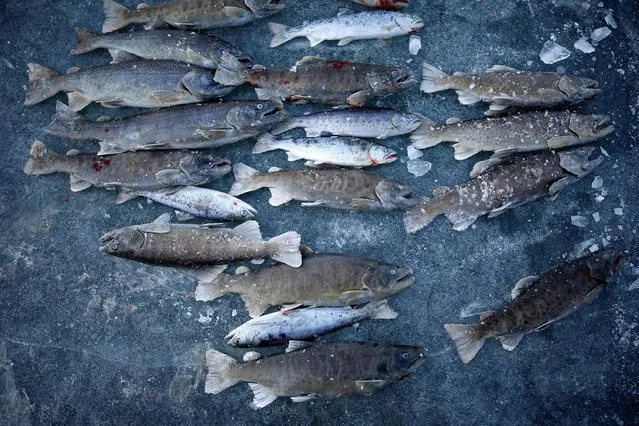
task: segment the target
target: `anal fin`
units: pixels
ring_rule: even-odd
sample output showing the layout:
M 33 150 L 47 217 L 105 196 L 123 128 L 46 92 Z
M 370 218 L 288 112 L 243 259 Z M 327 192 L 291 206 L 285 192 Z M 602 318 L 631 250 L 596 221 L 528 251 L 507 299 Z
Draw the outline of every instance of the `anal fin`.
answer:
M 515 333 L 506 335 L 497 336 L 497 338 L 501 344 L 503 349 L 510 351 L 514 350 L 521 340 L 523 336 L 523 333 Z

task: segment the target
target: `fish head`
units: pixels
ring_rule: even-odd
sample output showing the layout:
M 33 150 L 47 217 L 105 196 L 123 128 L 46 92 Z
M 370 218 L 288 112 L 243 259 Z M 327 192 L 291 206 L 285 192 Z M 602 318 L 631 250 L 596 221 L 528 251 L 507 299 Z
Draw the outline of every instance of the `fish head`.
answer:
M 424 23 L 420 16 L 414 15 L 402 14 L 398 14 L 395 18 L 395 23 L 401 28 L 403 32 L 407 34 L 411 34 L 416 32 L 424 26 Z
M 226 86 L 219 83 L 214 80 L 214 75 L 210 70 L 202 69 L 195 69 L 184 75 L 181 80 L 184 87 L 196 98 L 202 100 L 214 98 L 221 98 L 231 92 L 234 88 L 234 86 Z
M 570 120 L 569 129 L 578 136 L 581 141 L 586 142 L 593 141 L 604 137 L 614 132 L 615 128 L 613 125 L 608 125 L 610 122 L 610 118 L 608 115 L 600 114 L 572 114 Z
M 367 82 L 374 93 L 389 93 L 405 89 L 415 84 L 416 80 L 413 74 L 410 70 L 402 68 L 390 68 L 390 67 L 379 71 L 370 73 L 367 76 Z
M 411 286 L 414 282 L 413 270 L 409 267 L 405 267 L 389 264 L 378 264 L 369 268 L 362 277 L 362 282 L 363 286 L 373 292 L 379 300 L 384 299 L 398 293 Z
M 180 164 L 180 169 L 186 173 L 190 177 L 195 178 L 199 175 L 205 182 L 216 179 L 229 173 L 232 169 L 230 160 L 213 155 L 189 154 L 181 159 Z
M 576 102 L 581 100 L 593 98 L 602 91 L 598 87 L 598 83 L 596 80 L 575 76 L 569 76 L 565 75 L 560 78 L 557 84 L 558 89 L 565 94 L 569 102 Z
M 258 213 L 252 206 L 245 202 L 235 197 L 225 193 L 220 193 L 220 197 L 227 199 L 231 208 L 230 217 L 236 220 L 247 220 L 252 218 Z
M 284 111 L 282 103 L 277 102 L 264 100 L 266 101 L 246 102 L 242 102 L 230 108 L 226 116 L 227 122 L 237 129 L 250 129 L 252 128 L 265 129 L 283 121 L 288 118 L 288 114 Z
M 259 18 L 263 18 L 272 15 L 282 10 L 287 6 L 280 0 L 245 0 L 244 2 L 247 7 Z
M 112 231 L 104 235 L 100 239 L 100 250 L 101 252 L 118 256 L 131 256 L 138 252 L 143 246 L 145 239 L 144 234 L 138 230 L 136 226 L 131 226 Z
M 604 159 L 603 154 L 590 161 L 590 156 L 595 148 L 593 147 L 583 147 L 577 149 L 559 152 L 560 164 L 562 168 L 580 178 L 586 175 L 596 168 L 600 164 L 602 163 Z
M 424 363 L 426 359 L 426 348 L 418 346 L 397 345 L 392 347 L 392 355 L 391 362 L 389 366 L 389 373 L 397 380 L 401 380 L 403 379 L 412 373 Z
M 387 147 L 379 145 L 373 145 L 369 150 L 368 154 L 370 163 L 370 165 L 376 165 L 385 164 L 393 162 L 397 159 L 397 153 L 393 150 Z
M 593 254 L 588 262 L 591 277 L 594 278 L 595 282 L 592 286 L 594 288 L 602 284 L 607 284 L 611 282 L 616 272 L 618 272 L 624 263 L 624 259 L 622 255 L 613 248 L 607 247 Z
M 403 134 L 409 133 L 413 131 L 419 127 L 423 123 L 422 119 L 418 116 L 414 114 L 408 113 L 397 113 L 391 118 L 391 123 L 396 132 Z
M 238 347 L 244 346 L 249 344 L 253 345 L 260 342 L 255 342 L 258 333 L 258 329 L 247 322 L 233 330 L 228 333 L 225 337 L 226 342 L 229 346 Z
M 379 183 L 375 189 L 375 192 L 384 210 L 402 209 L 414 206 L 420 201 L 415 195 L 412 188 L 402 183 L 388 180 L 384 180 Z

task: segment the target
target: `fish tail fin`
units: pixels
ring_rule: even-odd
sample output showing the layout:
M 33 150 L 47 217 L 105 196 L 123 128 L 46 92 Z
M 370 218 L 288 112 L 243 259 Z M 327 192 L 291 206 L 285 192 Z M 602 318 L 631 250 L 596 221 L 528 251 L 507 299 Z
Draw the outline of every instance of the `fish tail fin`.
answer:
M 253 179 L 261 173 L 259 171 L 242 163 L 238 163 L 233 166 L 233 170 L 236 181 L 233 184 L 229 192 L 230 195 L 236 196 L 248 192 L 254 191 L 261 187 Z
M 288 41 L 295 37 L 287 34 L 289 27 L 285 25 L 273 22 L 269 22 L 268 25 L 269 29 L 273 35 L 272 39 L 270 43 L 270 47 L 275 47 L 287 42 Z
M 112 32 L 125 26 L 129 23 L 126 16 L 128 9 L 112 0 L 103 0 L 103 7 L 105 18 L 102 28 L 102 32 L 105 33 Z
M 378 319 L 376 320 L 385 319 L 395 319 L 398 315 L 388 304 L 386 300 L 384 300 L 374 304 L 373 308 L 373 312 L 369 319 Z
M 52 122 L 43 129 L 46 133 L 58 136 L 67 137 L 73 137 L 78 131 L 78 123 L 87 122 L 88 120 L 78 114 L 62 102 L 58 101 L 56 104 L 56 114 L 55 114 Z
M 404 217 L 404 224 L 406 232 L 410 234 L 415 233 L 431 223 L 433 219 L 442 213 L 439 205 L 433 199 L 425 198 L 422 202 L 407 210 Z
M 469 363 L 483 346 L 486 338 L 482 337 L 478 339 L 471 336 L 470 332 L 472 332 L 476 326 L 475 325 L 461 324 L 445 324 L 444 327 L 449 336 L 455 343 L 457 352 L 463 363 Z
M 272 238 L 268 242 L 275 247 L 275 253 L 270 256 L 273 259 L 277 261 L 293 267 L 299 267 L 302 263 L 302 257 L 300 249 L 301 237 L 297 232 L 291 231 Z
M 257 154 L 275 150 L 278 149 L 278 142 L 280 142 L 269 133 L 266 133 L 257 138 L 257 142 L 254 146 L 252 152 L 253 154 Z
M 55 95 L 59 90 L 57 81 L 58 74 L 54 71 L 47 68 L 41 65 L 33 63 L 28 63 L 28 70 L 29 88 L 27 92 L 24 104 L 27 105 L 33 105 L 41 102 Z
M 420 90 L 427 93 L 432 93 L 448 89 L 449 88 L 448 84 L 442 81 L 444 77 L 448 77 L 448 75 L 434 66 L 424 62 L 422 65 L 422 81 L 420 86 Z
M 71 49 L 71 54 L 81 54 L 89 52 L 97 48 L 94 43 L 98 34 L 95 33 L 87 29 L 76 27 L 75 30 L 77 40 L 76 44 L 72 50 Z
M 219 65 L 214 77 L 214 80 L 219 83 L 228 86 L 237 86 L 246 82 L 248 78 L 248 69 L 235 57 L 224 51 Z
M 229 377 L 229 373 L 233 365 L 237 363 L 236 360 L 229 356 L 213 349 L 209 349 L 206 353 L 206 363 L 208 370 L 205 382 L 205 393 L 217 394 L 239 382 L 239 380 Z
M 229 277 L 227 274 L 219 274 L 213 281 L 209 282 L 198 281 L 195 291 L 195 300 L 200 301 L 209 301 L 214 300 L 227 294 L 231 291 L 227 285 Z
M 49 151 L 45 144 L 42 141 L 35 140 L 32 145 L 29 153 L 29 157 L 24 168 L 24 173 L 28 175 L 41 175 L 53 173 L 59 170 L 55 165 L 55 160 L 60 156 L 53 152 Z

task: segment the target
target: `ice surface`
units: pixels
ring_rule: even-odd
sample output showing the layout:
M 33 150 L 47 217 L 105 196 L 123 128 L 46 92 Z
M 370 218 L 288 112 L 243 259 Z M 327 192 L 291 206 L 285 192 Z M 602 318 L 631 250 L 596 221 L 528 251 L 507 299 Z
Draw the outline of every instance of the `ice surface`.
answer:
M 611 34 L 611 30 L 607 27 L 603 27 L 593 30 L 590 37 L 594 42 L 598 42 L 604 39 L 610 35 Z
M 432 165 L 429 161 L 415 159 L 408 161 L 407 166 L 408 171 L 417 177 L 421 177 L 430 171 L 432 167 Z
M 571 216 L 571 221 L 572 225 L 579 227 L 586 227 L 588 224 L 588 220 L 586 217 L 579 215 L 573 215 L 575 216 Z
M 558 44 L 554 40 L 546 41 L 542 49 L 539 54 L 540 59 L 547 64 L 553 64 L 560 61 L 567 59 L 570 55 L 570 51 L 564 47 Z
M 595 48 L 588 41 L 587 37 L 583 36 L 582 35 L 574 44 L 574 48 L 581 51 L 585 53 L 591 53 L 595 51 Z

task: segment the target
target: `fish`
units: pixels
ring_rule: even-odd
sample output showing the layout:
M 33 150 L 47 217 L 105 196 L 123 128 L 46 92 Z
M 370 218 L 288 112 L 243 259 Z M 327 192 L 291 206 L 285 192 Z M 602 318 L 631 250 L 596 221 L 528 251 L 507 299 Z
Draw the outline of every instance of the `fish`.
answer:
M 322 206 L 331 208 L 355 210 L 387 210 L 403 209 L 413 206 L 419 202 L 418 198 L 413 196 L 413 189 L 406 185 L 366 171 L 347 169 L 285 170 L 272 168 L 265 174 L 242 163 L 238 163 L 233 168 L 236 180 L 229 193 L 235 196 L 254 191 L 264 187 L 269 188 L 271 195 L 268 203 L 273 206 L 278 206 L 293 200 L 302 201 L 302 206 Z
M 387 10 L 397 10 L 405 8 L 409 5 L 409 0 L 351 0 L 357 3 L 370 7 L 382 9 Z
M 331 342 L 312 344 L 305 342 L 291 341 L 286 353 L 263 358 L 257 352 L 249 352 L 245 357 L 245 362 L 237 362 L 234 358 L 210 348 L 205 355 L 208 372 L 205 382 L 205 393 L 217 394 L 239 382 L 247 382 L 255 395 L 250 407 L 256 410 L 263 408 L 275 401 L 279 397 L 290 397 L 293 402 L 301 402 L 319 398 L 335 398 L 353 395 L 362 395 L 369 396 L 373 393 L 405 378 L 417 370 L 425 362 L 426 348 L 419 346 L 391 345 L 365 342 Z
M 279 0 L 177 0 L 151 6 L 144 3 L 139 4 L 136 10 L 131 10 L 124 7 L 112 0 L 103 0 L 103 7 L 105 18 L 102 28 L 103 33 L 109 33 L 132 24 L 145 24 L 144 28 L 148 30 L 171 26 L 183 30 L 205 29 L 241 26 L 276 13 L 284 9 L 285 5 Z
M 454 122 L 445 125 L 425 124 L 410 135 L 413 147 L 420 149 L 431 147 L 443 142 L 457 142 L 453 145 L 455 159 L 462 160 L 484 151 L 494 152 L 495 157 L 514 153 L 534 151 L 544 149 L 557 149 L 585 144 L 598 140 L 614 132 L 615 127 L 610 124 L 610 116 L 602 114 L 581 114 L 568 111 L 537 111 L 513 115 Z
M 422 68 L 422 79 L 420 90 L 427 93 L 432 93 L 452 89 L 457 92 L 459 102 L 464 105 L 472 105 L 481 101 L 490 103 L 489 110 L 484 113 L 489 116 L 496 115 L 507 111 L 509 107 L 528 108 L 543 108 L 561 106 L 574 103 L 593 98 L 601 92 L 596 81 L 588 78 L 551 72 L 536 72 L 522 71 L 501 65 L 495 65 L 483 74 L 476 74 L 456 73 L 451 76 L 424 61 Z
M 213 80 L 214 76 L 211 70 L 172 61 L 159 60 L 155 61 L 136 60 L 81 70 L 72 67 L 66 75 L 61 75 L 41 65 L 33 63 L 28 64 L 29 85 L 24 104 L 28 106 L 37 104 L 63 91 L 67 93 L 71 110 L 78 111 L 84 108 L 92 102 L 96 102 L 106 107 L 114 107 L 127 106 L 149 108 L 164 107 L 199 102 L 204 100 L 221 98 L 232 91 L 233 87 L 220 85 Z
M 70 53 L 78 55 L 98 49 L 108 49 L 112 57 L 112 63 L 141 59 L 170 60 L 187 63 L 204 68 L 211 69 L 217 68 L 223 52 L 232 55 L 245 65 L 249 65 L 252 61 L 251 57 L 240 49 L 216 37 L 208 35 L 176 30 L 156 30 L 106 34 L 97 34 L 85 28 L 75 28 L 77 43 Z
M 231 55 L 224 54 L 215 75 L 215 81 L 225 86 L 236 86 L 246 83 L 254 86 L 257 97 L 263 100 L 290 100 L 295 103 L 302 104 L 311 102 L 333 105 L 363 106 L 371 97 L 389 94 L 403 90 L 413 85 L 416 81 L 411 71 L 404 68 L 381 66 L 370 64 L 337 60 L 329 60 L 314 56 L 305 56 L 291 69 L 268 69 L 258 66 L 248 69 Z
M 71 192 L 79 192 L 92 186 L 110 189 L 119 189 L 125 192 L 140 190 L 158 190 L 183 186 L 204 184 L 223 176 L 231 171 L 230 161 L 213 155 L 190 151 L 163 151 L 127 153 L 108 156 L 99 156 L 88 154 L 81 154 L 76 150 L 71 150 L 64 156 L 51 151 L 43 142 L 35 140 L 32 146 L 24 170 L 27 175 L 44 175 L 59 172 L 69 173 Z
M 367 304 L 360 308 L 344 307 L 316 307 L 289 309 L 285 309 L 250 320 L 228 333 L 225 338 L 228 345 L 238 347 L 272 346 L 282 344 L 292 340 L 308 340 L 354 324 L 365 319 L 393 319 L 397 317 L 397 313 L 390 308 L 385 300 Z
M 273 36 L 269 47 L 276 47 L 298 37 L 306 37 L 309 41 L 311 47 L 319 44 L 326 40 L 339 40 L 337 46 L 345 46 L 354 40 L 373 39 L 386 39 L 415 33 L 424 26 L 423 20 L 419 16 L 390 11 L 370 11 L 353 13 L 341 13 L 335 17 L 308 22 L 296 27 L 289 27 L 285 25 L 273 22 L 267 23 Z
M 358 168 L 368 166 L 373 166 L 390 163 L 397 159 L 397 153 L 392 149 L 359 138 L 341 137 L 298 138 L 288 139 L 277 139 L 266 133 L 259 137 L 252 151 L 255 154 L 281 149 L 287 151 L 288 161 L 296 161 L 300 159 L 306 159 L 305 165 L 309 167 L 315 167 L 323 165 L 333 165 Z
M 624 258 L 614 248 L 606 248 L 599 251 L 561 265 L 539 276 L 530 276 L 523 278 L 516 283 L 511 293 L 512 300 L 495 311 L 484 312 L 481 316 L 479 324 L 445 324 L 445 330 L 454 342 L 459 356 L 464 364 L 469 363 L 482 347 L 487 338 L 496 337 L 505 350 L 513 351 L 525 334 L 544 329 L 553 323 L 569 315 L 584 305 L 592 303 L 603 288 L 612 280 L 623 264 Z
M 52 122 L 44 128 L 45 133 L 77 140 L 89 139 L 100 141 L 100 150 L 97 155 L 103 155 L 142 150 L 162 150 L 215 148 L 259 135 L 288 117 L 281 104 L 273 101 L 235 101 L 177 106 L 122 118 L 90 121 L 75 112 L 58 100 L 56 107 L 56 114 Z
M 339 109 L 301 116 L 293 116 L 270 130 L 270 134 L 277 135 L 296 128 L 304 128 L 307 137 L 330 136 L 328 135 L 384 139 L 390 137 L 405 135 L 412 132 L 421 126 L 425 119 L 418 114 L 396 111 L 391 109 L 375 108 L 362 108 L 358 109 Z
M 466 229 L 475 222 L 478 217 L 488 214 L 489 218 L 497 216 L 510 209 L 544 197 L 549 201 L 554 200 L 562 189 L 586 176 L 604 160 L 602 155 L 590 161 L 589 156 L 595 150 L 592 146 L 565 151 L 540 151 L 523 155 L 492 158 L 475 164 L 468 181 L 453 188 L 447 187 L 439 187 L 434 190 L 432 198 L 427 198 L 406 212 L 404 222 L 406 231 L 412 234 L 425 227 L 436 217 L 443 214 L 453 225 L 454 230 L 461 231 Z
M 200 281 L 210 282 L 226 269 L 229 263 L 247 260 L 260 261 L 267 257 L 295 268 L 303 264 L 300 249 L 300 235 L 293 231 L 263 241 L 258 222 L 251 220 L 247 221 L 233 228 L 215 228 L 215 224 L 170 224 L 171 214 L 163 214 L 151 223 L 127 226 L 106 233 L 100 239 L 100 252 L 115 256 L 144 263 L 179 268 L 191 273 Z
M 237 275 L 223 274 L 208 282 L 200 281 L 195 292 L 195 299 L 199 301 L 210 301 L 231 293 L 241 295 L 249 315 L 253 318 L 259 317 L 271 306 L 341 306 L 358 305 L 383 300 L 404 290 L 412 285 L 415 279 L 411 268 L 360 257 L 329 253 L 327 254 L 305 254 L 301 268 L 294 268 L 284 265 L 276 265 Z
M 244 221 L 253 218 L 257 211 L 247 203 L 228 194 L 211 189 L 191 186 L 185 186 L 173 192 L 159 191 L 136 191 L 122 194 L 126 195 L 119 197 L 116 203 L 120 204 L 138 196 L 142 196 L 148 199 L 176 209 L 177 218 L 184 220 L 197 217 L 213 220 L 234 221 Z

